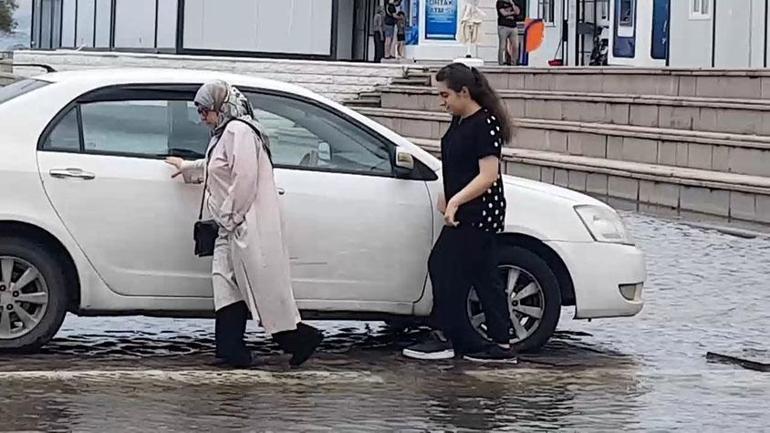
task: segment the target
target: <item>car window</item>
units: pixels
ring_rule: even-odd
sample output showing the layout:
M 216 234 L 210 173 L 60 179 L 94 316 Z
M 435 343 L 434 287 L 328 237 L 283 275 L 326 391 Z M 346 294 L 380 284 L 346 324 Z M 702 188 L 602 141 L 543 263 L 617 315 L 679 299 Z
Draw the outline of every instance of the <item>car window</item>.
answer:
M 87 153 L 112 154 L 145 157 L 156 157 L 166 155 L 174 155 L 190 158 L 199 158 L 203 157 L 209 138 L 209 130 L 200 120 L 194 105 L 191 101 L 169 100 L 132 100 L 128 101 L 108 101 L 84 103 L 73 109 L 51 130 L 43 145 L 43 150 L 79 150 L 80 139 L 78 135 L 77 110 L 81 112 L 83 151 Z
M 23 79 L 4 86 L 0 87 L 0 105 L 15 98 L 50 84 L 50 83 L 44 81 L 33 79 Z
M 247 96 L 253 105 L 257 119 L 263 124 L 269 136 L 274 163 L 279 166 L 342 172 L 391 175 L 393 171 L 389 147 L 360 127 L 327 110 L 310 103 L 287 97 L 247 92 Z
M 44 149 L 63 151 L 80 151 L 80 140 L 78 127 L 77 108 L 71 108 L 64 117 L 62 117 L 56 127 L 48 135 L 44 144 Z
M 113 153 L 146 156 L 154 156 L 172 154 L 185 154 L 202 156 L 208 143 L 208 129 L 199 121 L 199 117 L 192 102 L 185 101 L 146 100 L 148 101 L 112 101 L 88 103 L 80 106 L 83 131 L 84 150 L 89 153 Z

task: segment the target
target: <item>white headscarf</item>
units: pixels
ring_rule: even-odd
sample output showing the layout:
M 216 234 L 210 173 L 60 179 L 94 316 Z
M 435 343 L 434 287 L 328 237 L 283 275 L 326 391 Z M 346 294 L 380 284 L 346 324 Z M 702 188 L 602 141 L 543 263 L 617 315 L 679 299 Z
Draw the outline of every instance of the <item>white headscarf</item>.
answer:
M 260 123 L 256 119 L 252 105 L 249 101 L 237 88 L 222 80 L 216 80 L 205 83 L 198 91 L 194 99 L 195 105 L 218 113 L 218 122 L 216 127 L 212 131 L 212 136 L 220 138 L 228 122 L 234 119 L 239 119 L 250 123 L 258 131 L 264 147 L 269 157 L 271 157 L 270 144 L 268 135 Z

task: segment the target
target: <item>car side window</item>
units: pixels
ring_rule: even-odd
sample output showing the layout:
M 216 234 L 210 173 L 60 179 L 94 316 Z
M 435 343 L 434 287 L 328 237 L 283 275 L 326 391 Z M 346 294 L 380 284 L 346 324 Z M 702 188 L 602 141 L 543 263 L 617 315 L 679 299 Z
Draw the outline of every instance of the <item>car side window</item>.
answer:
M 80 150 L 80 146 L 79 127 L 76 108 L 71 108 L 59 121 L 56 127 L 48 135 L 44 144 L 44 149 L 58 151 L 68 151 L 75 152 Z
M 331 112 L 313 104 L 288 97 L 250 92 L 245 92 L 253 106 L 257 118 L 265 128 L 270 139 L 273 161 L 277 166 L 339 172 L 384 175 L 392 175 L 391 149 L 386 144 L 358 126 Z
M 167 155 L 174 155 L 191 158 L 203 157 L 209 138 L 208 128 L 200 120 L 194 105 L 191 101 L 171 100 L 124 100 L 122 101 L 104 101 L 83 103 L 75 107 L 52 129 L 43 145 L 43 150 L 63 150 L 70 151 L 80 149 L 80 138 L 78 134 L 77 112 L 79 109 L 82 131 L 82 151 L 86 153 L 147 157 L 157 157 Z

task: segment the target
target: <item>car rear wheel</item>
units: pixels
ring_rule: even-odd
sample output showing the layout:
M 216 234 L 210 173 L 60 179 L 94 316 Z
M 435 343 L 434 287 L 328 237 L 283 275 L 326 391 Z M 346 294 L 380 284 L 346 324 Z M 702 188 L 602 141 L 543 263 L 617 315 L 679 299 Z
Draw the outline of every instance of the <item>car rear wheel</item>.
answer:
M 40 242 L 12 237 L 0 237 L 0 350 L 22 352 L 35 351 L 48 342 L 58 331 L 66 314 L 67 298 L 65 274 L 59 262 L 46 246 Z
M 507 305 L 513 327 L 511 342 L 515 350 L 521 352 L 535 351 L 541 348 L 553 334 L 558 323 L 561 310 L 561 295 L 557 278 L 545 260 L 531 251 L 515 245 L 500 244 L 499 252 L 498 269 L 506 291 Z M 471 327 L 483 338 L 488 340 L 484 313 L 476 291 L 471 286 L 466 295 L 467 326 Z

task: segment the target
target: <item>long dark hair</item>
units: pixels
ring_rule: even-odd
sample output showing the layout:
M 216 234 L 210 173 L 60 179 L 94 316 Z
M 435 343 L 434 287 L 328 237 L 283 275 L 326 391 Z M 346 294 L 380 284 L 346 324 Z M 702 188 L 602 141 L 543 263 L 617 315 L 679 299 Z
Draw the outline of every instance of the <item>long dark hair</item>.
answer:
M 460 92 L 465 86 L 468 90 L 471 98 L 483 108 L 484 108 L 497 118 L 501 126 L 501 136 L 504 142 L 509 142 L 512 137 L 513 131 L 513 125 L 507 110 L 498 94 L 490 85 L 487 79 L 483 73 L 474 67 L 469 67 L 461 63 L 452 63 L 440 69 L 436 75 L 436 80 L 443 83 L 450 89 L 456 92 Z

